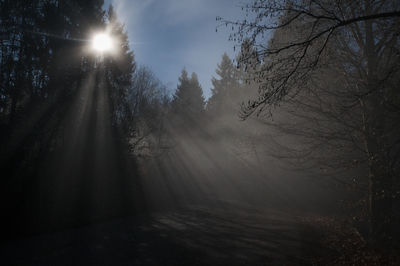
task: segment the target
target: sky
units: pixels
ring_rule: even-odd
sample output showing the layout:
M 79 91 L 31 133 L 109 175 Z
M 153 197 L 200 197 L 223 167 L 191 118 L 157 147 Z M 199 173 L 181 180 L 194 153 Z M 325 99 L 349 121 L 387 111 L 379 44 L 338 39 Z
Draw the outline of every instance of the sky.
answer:
M 216 75 L 215 70 L 225 51 L 232 58 L 236 55 L 232 47 L 236 44 L 228 40 L 231 31 L 224 26 L 215 31 L 218 24 L 216 16 L 236 20 L 243 16 L 243 12 L 240 7 L 243 1 L 231 0 L 106 0 L 104 5 L 106 9 L 112 3 L 118 15 L 120 21 L 124 23 L 129 36 L 130 46 L 134 53 L 137 64 L 148 66 L 170 91 L 172 93 L 176 88 L 181 71 L 185 67 L 189 73 L 196 71 L 206 99 L 211 95 L 211 78 Z

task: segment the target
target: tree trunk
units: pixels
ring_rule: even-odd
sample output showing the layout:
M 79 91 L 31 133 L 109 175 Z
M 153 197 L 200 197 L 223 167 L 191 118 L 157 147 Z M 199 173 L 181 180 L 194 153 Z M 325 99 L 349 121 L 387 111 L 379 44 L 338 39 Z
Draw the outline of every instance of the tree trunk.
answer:
M 365 21 L 365 50 L 367 62 L 367 91 L 371 92 L 368 101 L 368 117 L 367 124 L 366 141 L 369 163 L 369 179 L 370 183 L 369 190 L 370 234 L 370 240 L 375 244 L 381 245 L 391 239 L 392 235 L 392 185 L 393 183 L 391 171 L 389 165 L 389 159 L 386 155 L 385 134 L 385 115 L 383 103 L 384 95 L 383 89 L 379 87 L 377 75 L 377 64 L 372 21 Z M 369 1 L 366 1 L 366 14 L 369 15 Z
M 369 139 L 368 143 L 370 160 L 369 158 L 370 177 L 369 203 L 370 219 L 370 230 L 372 243 L 380 244 L 391 240 L 392 236 L 392 191 L 393 179 L 387 166 L 386 160 L 379 148 L 380 144 L 376 140 L 377 137 Z
M 17 101 L 16 96 L 12 96 L 11 99 L 10 113 L 9 118 L 9 124 L 12 125 L 14 124 L 16 117 L 16 113 Z

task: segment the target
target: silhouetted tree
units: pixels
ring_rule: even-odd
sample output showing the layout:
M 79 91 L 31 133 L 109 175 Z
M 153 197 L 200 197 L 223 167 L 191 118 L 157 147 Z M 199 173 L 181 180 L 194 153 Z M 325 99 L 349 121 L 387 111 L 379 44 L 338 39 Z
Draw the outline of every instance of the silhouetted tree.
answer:
M 128 93 L 135 68 L 133 53 L 129 49 L 128 38 L 111 7 L 106 18 L 102 8 L 103 0 L 85 0 L 49 1 L 45 0 L 25 1 L 0 1 L 0 66 L 1 70 L 0 87 L 0 164 L 2 179 L 2 207 L 8 217 L 12 217 L 10 224 L 20 230 L 31 230 L 27 225 L 35 220 L 38 224 L 32 225 L 37 230 L 46 230 L 46 226 L 53 216 L 57 216 L 61 225 L 67 225 L 90 217 L 90 211 L 80 217 L 74 203 L 79 197 L 82 211 L 93 203 L 91 197 L 102 195 L 107 207 L 117 197 L 111 193 L 118 193 L 119 182 L 125 182 L 125 188 L 130 187 L 125 179 L 128 173 L 135 174 L 134 168 L 123 167 L 127 157 L 130 124 L 134 122 L 131 116 Z M 91 36 L 95 31 L 107 29 L 116 41 L 113 53 L 100 58 L 89 50 Z M 97 188 L 88 189 L 88 181 L 100 172 Z M 93 209 L 92 217 L 100 217 L 104 214 L 98 213 Z M 104 190 L 105 184 L 110 184 L 109 189 Z M 129 194 L 126 189 L 119 194 Z M 61 183 L 66 187 L 60 191 Z M 118 208 L 111 213 L 119 212 Z M 116 174 L 120 178 L 112 178 Z
M 240 40 L 248 36 L 256 49 L 256 56 L 262 59 L 262 66 L 253 78 L 259 82 L 259 97 L 243 106 L 242 118 L 246 118 L 256 111 L 259 115 L 266 109 L 276 106 L 293 104 L 291 111 L 296 118 L 294 122 L 307 121 L 308 126 L 299 131 L 300 124 L 288 126 L 288 121 L 280 127 L 288 134 L 299 134 L 319 145 L 332 146 L 332 150 L 347 149 L 346 156 L 354 158 L 354 153 L 349 150 L 349 143 L 360 149 L 369 172 L 369 211 L 372 239 L 381 243 L 393 237 L 392 232 L 395 223 L 393 202 L 397 192 L 393 191 L 398 175 L 398 140 L 396 126 L 399 121 L 397 96 L 393 94 L 399 67 L 398 26 L 400 13 L 397 1 L 377 1 L 361 0 L 357 1 L 256 1 L 246 6 L 247 12 L 256 14 L 253 21 L 225 22 L 238 26 L 238 31 L 231 36 Z M 258 38 L 273 31 L 273 36 L 267 45 L 257 42 Z M 255 57 L 250 55 L 244 62 Z M 347 167 L 342 161 L 342 167 Z
M 166 115 L 169 110 L 169 103 L 170 99 L 166 93 L 166 89 L 149 68 L 142 66 L 134 73 L 133 78 L 132 85 L 129 89 L 129 98 L 132 115 L 134 118 L 134 123 L 131 124 L 130 135 L 130 147 L 132 152 L 139 156 L 150 156 L 161 153 L 163 149 L 165 134 L 166 134 L 165 123 Z
M 235 41 L 242 41 L 248 38 L 257 49 L 256 53 L 258 57 L 267 57 L 279 54 L 287 55 L 279 58 L 281 62 L 278 67 L 283 63 L 287 67 L 279 69 L 282 73 L 278 76 L 266 78 L 266 72 L 276 68 L 273 61 L 260 73 L 259 78 L 264 79 L 260 93 L 260 97 L 248 105 L 243 115 L 248 116 L 256 110 L 272 105 L 290 93 L 297 81 L 301 80 L 317 65 L 321 54 L 334 34 L 350 25 L 357 25 L 361 22 L 372 23 L 378 21 L 384 24 L 388 22 L 393 23 L 400 15 L 398 4 L 394 1 L 379 1 L 372 3 L 363 0 L 355 1 L 338 1 L 328 2 L 324 1 L 300 2 L 291 0 L 279 1 L 258 0 L 244 6 L 245 12 L 255 14 L 254 19 L 238 21 L 227 21 L 217 17 L 223 26 L 229 24 L 237 28 L 237 32 L 233 33 L 230 38 Z M 264 44 L 257 42 L 257 38 L 268 35 L 273 31 L 280 28 L 297 27 L 307 23 L 307 27 L 298 28 L 297 34 L 285 42 L 276 46 Z M 364 6 L 364 11 L 358 8 Z
M 18 169 L 20 165 L 31 165 L 30 170 L 38 166 L 31 158 L 40 158 L 57 143 L 57 132 L 60 127 L 60 122 L 66 111 L 72 95 L 77 91 L 79 81 L 82 76 L 82 68 L 87 68 L 88 64 L 84 60 L 83 48 L 85 43 L 80 40 L 87 39 L 85 30 L 97 23 L 101 25 L 103 13 L 101 6 L 103 1 L 28 1 L 17 1 L 1 1 L 1 30 L 2 34 L 1 53 L 1 91 L 2 106 L 1 110 L 2 138 L 3 143 L 1 152 L 2 164 L 8 169 Z M 80 13 L 88 11 L 87 15 Z
M 171 104 L 172 111 L 184 124 L 189 125 L 194 125 L 199 122 L 203 113 L 205 104 L 202 89 L 198 81 L 197 75 L 193 72 L 190 79 L 187 72 L 184 68 L 179 79 L 179 83 Z
M 108 30 L 114 41 L 113 50 L 113 54 L 104 58 L 104 67 L 107 87 L 108 89 L 108 96 L 110 100 L 111 116 L 113 127 L 119 130 L 124 141 L 127 141 L 127 138 L 130 125 L 134 122 L 132 118 L 130 102 L 128 92 L 132 85 L 132 75 L 135 71 L 136 66 L 133 52 L 130 50 L 128 36 L 122 24 L 118 20 L 116 14 L 112 5 L 109 6 L 108 13 Z
M 212 80 L 213 87 L 211 90 L 212 96 L 208 99 L 207 106 L 207 110 L 211 115 L 216 116 L 220 115 L 222 111 L 227 112 L 233 113 L 239 102 L 240 97 L 237 97 L 237 94 L 240 89 L 239 73 L 233 64 L 232 61 L 226 53 L 223 54 L 221 63 L 217 67 L 216 73 L 219 77 L 219 79 L 213 77 Z

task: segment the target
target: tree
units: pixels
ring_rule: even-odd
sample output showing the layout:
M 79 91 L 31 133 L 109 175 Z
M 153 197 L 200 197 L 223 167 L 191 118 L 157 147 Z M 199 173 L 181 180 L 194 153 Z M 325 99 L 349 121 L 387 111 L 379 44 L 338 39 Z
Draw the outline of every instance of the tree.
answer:
M 247 37 L 256 49 L 256 57 L 268 58 L 280 54 L 286 55 L 279 58 L 280 63 L 276 65 L 277 61 L 271 60 L 259 73 L 259 78 L 263 80 L 261 87 L 259 98 L 248 105 L 244 110 L 243 116 L 248 116 L 257 110 L 261 112 L 265 108 L 275 104 L 290 94 L 295 94 L 293 85 L 307 77 L 309 73 L 317 64 L 330 39 L 335 33 L 348 27 L 357 25 L 361 22 L 370 23 L 378 22 L 394 25 L 400 16 L 399 5 L 394 1 L 375 1 L 371 2 L 363 0 L 353 1 L 294 1 L 290 0 L 278 1 L 257 0 L 243 7 L 247 15 L 251 13 L 255 14 L 254 20 L 230 21 L 217 17 L 217 21 L 221 21 L 221 26 L 231 24 L 233 28 L 237 26 L 237 32 L 233 33 L 229 38 L 235 41 L 244 41 Z M 271 32 L 277 29 L 286 29 L 291 27 L 300 27 L 294 36 L 287 36 L 286 41 L 277 45 L 272 44 L 266 45 L 257 41 L 259 37 L 270 36 Z M 278 66 L 282 74 L 266 77 L 266 72 L 276 70 Z M 250 60 L 255 57 L 251 56 L 242 59 L 243 61 Z M 359 6 L 365 7 L 360 11 Z
M 393 237 L 392 229 L 395 223 L 394 201 L 397 197 L 393 188 L 398 186 L 398 153 L 399 153 L 397 124 L 400 119 L 398 112 L 398 97 L 395 89 L 399 68 L 399 4 L 394 1 L 363 1 L 256 1 L 246 6 L 247 12 L 255 12 L 255 19 L 251 21 L 230 22 L 239 29 L 231 36 L 240 40 L 248 36 L 257 50 L 255 57 L 262 57 L 261 69 L 254 75 L 254 79 L 259 81 L 259 98 L 243 106 L 242 118 L 246 118 L 255 112 L 259 114 L 278 105 L 288 106 L 295 118 L 291 126 L 286 119 L 286 125 L 280 127 L 285 133 L 301 135 L 321 147 L 332 147 L 336 151 L 345 148 L 337 154 L 343 154 L 357 162 L 360 154 L 368 171 L 369 201 L 369 211 L 372 240 L 381 243 Z M 267 45 L 257 42 L 261 35 L 271 33 L 272 38 Z M 348 150 L 356 146 L 361 152 L 356 155 Z M 307 127 L 301 128 L 299 121 L 307 121 Z M 255 56 L 250 56 L 243 59 L 244 63 Z M 341 167 L 345 169 L 346 165 L 342 160 Z M 333 75 L 339 76 L 335 81 Z
M 131 84 L 132 73 L 135 69 L 134 57 L 129 48 L 127 35 L 118 21 L 112 8 L 108 12 L 108 26 L 107 24 L 102 0 L 78 1 L 74 0 L 60 1 L 37 0 L 28 2 L 19 0 L 13 1 L 0 1 L 0 30 L 1 34 L 0 59 L 1 74 L 0 83 L 0 160 L 0 165 L 2 176 L 2 208 L 10 219 L 10 227 L 19 230 L 31 230 L 23 224 L 37 220 L 42 225 L 33 225 L 37 231 L 45 228 L 51 221 L 50 217 L 58 215 L 60 226 L 85 220 L 89 215 L 77 216 L 73 209 L 74 201 L 80 197 L 83 209 L 91 204 L 88 194 L 93 197 L 95 189 L 88 190 L 88 180 L 100 172 L 101 179 L 112 186 L 105 188 L 104 183 L 98 182 L 96 187 L 108 192 L 112 190 L 118 191 L 116 184 L 126 177 L 128 172 L 134 173 L 134 169 L 119 171 L 118 180 L 109 177 L 117 172 L 112 169 L 123 169 L 118 166 L 128 158 L 123 151 L 126 147 L 128 125 L 131 121 L 127 91 Z M 92 31 L 107 28 L 117 41 L 115 53 L 104 58 L 100 65 L 97 58 L 88 52 L 88 36 Z M 107 203 L 109 204 L 118 197 L 110 196 Z M 65 223 L 63 218 L 68 217 L 69 222 Z M 101 194 L 101 190 L 97 189 L 97 195 Z M 121 194 L 129 194 L 127 190 Z M 60 189 L 62 183 L 64 188 Z
M 107 88 L 110 101 L 112 123 L 115 128 L 120 130 L 121 136 L 125 142 L 129 131 L 129 127 L 133 121 L 131 115 L 128 91 L 132 84 L 132 74 L 135 72 L 136 66 L 133 52 L 130 50 L 128 36 L 122 24 L 118 20 L 116 14 L 112 5 L 109 6 L 108 13 L 108 19 L 109 23 L 108 28 L 109 33 L 114 40 L 113 55 L 104 58 L 104 65 Z
M 170 99 L 166 93 L 166 88 L 162 85 L 161 81 L 157 79 L 152 71 L 148 67 L 142 66 L 133 74 L 132 85 L 129 89 L 128 93 L 133 120 L 130 131 L 130 148 L 133 153 L 139 156 L 149 156 L 156 155 L 163 151 L 165 132 L 166 134 L 165 123 L 166 114 L 168 111 L 169 103 Z
M 205 102 L 203 95 L 202 89 L 198 81 L 197 75 L 194 72 L 189 80 L 187 71 L 183 69 L 180 77 L 179 78 L 179 83 L 171 104 L 172 111 L 183 124 L 190 125 L 194 125 L 198 123 L 204 110 Z
M 207 111 L 216 116 L 220 115 L 224 112 L 228 112 L 227 107 L 231 111 L 235 109 L 236 105 L 238 105 L 238 97 L 235 97 L 239 91 L 240 88 L 239 73 L 233 64 L 232 61 L 226 53 L 224 53 L 221 62 L 217 67 L 216 73 L 219 77 L 219 79 L 213 77 L 212 80 L 213 87 L 211 90 L 212 94 L 207 103 Z
M 18 169 L 21 164 L 34 165 L 31 169 L 38 167 L 38 163 L 34 163 L 31 158 L 43 158 L 44 154 L 59 141 L 58 131 L 61 127 L 61 122 L 71 102 L 72 95 L 76 94 L 83 73 L 83 69 L 88 68 L 88 56 L 82 53 L 84 45 L 83 39 L 87 39 L 87 28 L 102 23 L 102 1 L 32 1 L 28 2 L 18 1 L 1 1 L 1 29 L 2 35 L 0 61 L 2 78 L 0 82 L 1 104 L 1 125 L 4 130 L 1 131 L 3 145 L 0 153 L 2 164 L 7 170 Z M 84 16 L 81 12 L 89 12 Z

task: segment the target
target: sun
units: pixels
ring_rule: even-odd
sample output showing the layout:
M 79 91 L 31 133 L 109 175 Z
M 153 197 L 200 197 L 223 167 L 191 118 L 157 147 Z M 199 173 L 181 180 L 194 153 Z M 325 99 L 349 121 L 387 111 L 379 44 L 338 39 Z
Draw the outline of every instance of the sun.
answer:
M 94 36 L 92 42 L 92 46 L 95 51 L 100 52 L 106 52 L 111 50 L 113 45 L 112 40 L 112 39 L 108 34 L 104 33 L 99 33 L 95 35 Z

